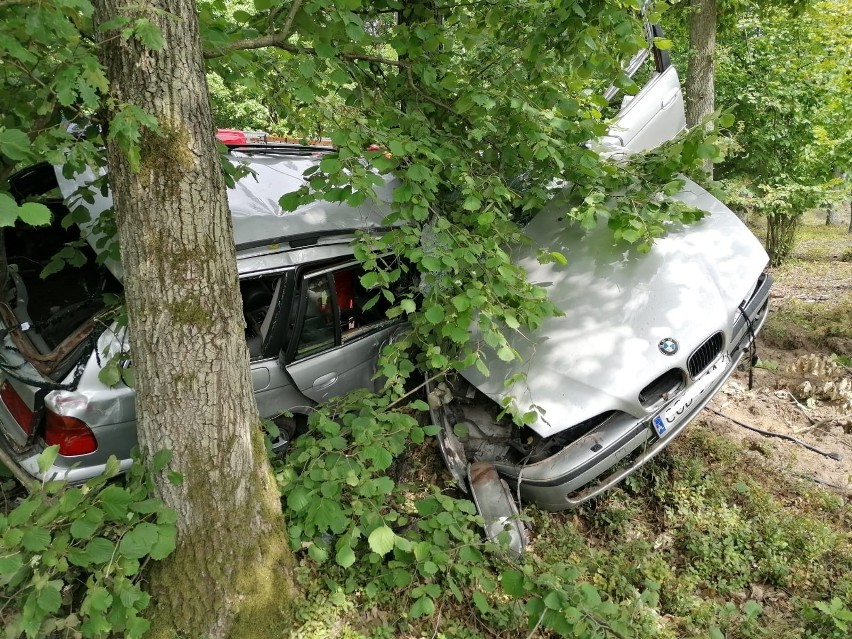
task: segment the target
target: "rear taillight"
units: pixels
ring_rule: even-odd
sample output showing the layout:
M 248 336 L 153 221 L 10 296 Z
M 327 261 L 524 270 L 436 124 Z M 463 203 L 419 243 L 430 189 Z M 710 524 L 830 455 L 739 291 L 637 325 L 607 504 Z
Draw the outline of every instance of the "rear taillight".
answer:
M 60 415 L 47 409 L 46 416 L 44 440 L 49 445 L 59 445 L 59 454 L 66 456 L 73 456 L 91 453 L 97 449 L 97 442 L 91 429 L 81 420 L 71 417 Z
M 7 380 L 0 387 L 0 398 L 11 415 L 27 435 L 32 434 L 34 412 L 30 409 L 11 384 Z

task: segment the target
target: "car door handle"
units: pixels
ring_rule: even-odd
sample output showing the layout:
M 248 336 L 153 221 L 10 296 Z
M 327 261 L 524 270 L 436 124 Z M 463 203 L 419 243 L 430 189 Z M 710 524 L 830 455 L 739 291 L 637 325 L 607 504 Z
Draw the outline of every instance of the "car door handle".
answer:
M 265 367 L 251 368 L 251 375 L 254 393 L 269 388 L 271 378 L 269 369 Z
M 321 389 L 329 386 L 333 384 L 337 381 L 338 377 L 338 373 L 333 372 L 320 376 L 319 378 L 315 379 L 312 385 L 313 389 Z
M 681 91 L 679 87 L 671 91 L 664 97 L 662 101 L 661 108 L 664 109 L 668 108 L 677 98 Z

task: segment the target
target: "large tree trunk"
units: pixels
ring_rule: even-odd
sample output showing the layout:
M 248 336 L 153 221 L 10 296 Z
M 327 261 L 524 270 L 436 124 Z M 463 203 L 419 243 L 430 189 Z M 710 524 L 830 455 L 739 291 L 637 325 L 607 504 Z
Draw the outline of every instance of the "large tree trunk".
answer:
M 213 132 L 194 0 L 95 0 L 98 24 L 119 16 L 144 17 L 160 27 L 166 45 L 157 52 L 113 32 L 102 33 L 103 62 L 107 68 L 111 95 L 117 102 L 134 104 L 156 117 L 163 136 L 142 130 L 139 171 L 132 171 L 127 154 L 111 141 L 106 149 L 121 249 L 136 382 L 136 402 L 140 446 L 147 459 L 163 447 L 174 453 L 170 468 L 182 474 L 183 482 L 169 483 L 162 473 L 154 478 L 159 496 L 179 514 L 177 552 L 153 571 L 151 584 L 156 603 L 152 636 L 231 637 L 280 636 L 294 591 L 290 578 L 291 562 L 277 488 L 268 466 L 250 381 L 231 222 Z
M 693 127 L 699 123 L 703 117 L 713 112 L 715 105 L 715 76 L 714 59 L 716 42 L 717 14 L 716 0 L 690 0 L 688 24 L 689 30 L 689 54 L 686 79 L 686 118 L 688 127 Z M 712 162 L 707 161 L 705 167 L 712 177 Z

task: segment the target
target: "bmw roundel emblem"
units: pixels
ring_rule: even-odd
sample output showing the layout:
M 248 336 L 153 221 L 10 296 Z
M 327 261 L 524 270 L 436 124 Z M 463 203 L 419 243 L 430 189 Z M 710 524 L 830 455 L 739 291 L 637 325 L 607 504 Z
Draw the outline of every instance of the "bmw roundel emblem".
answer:
M 668 337 L 663 339 L 658 343 L 658 347 L 661 353 L 665 355 L 670 356 L 676 354 L 679 349 L 679 344 L 674 338 Z

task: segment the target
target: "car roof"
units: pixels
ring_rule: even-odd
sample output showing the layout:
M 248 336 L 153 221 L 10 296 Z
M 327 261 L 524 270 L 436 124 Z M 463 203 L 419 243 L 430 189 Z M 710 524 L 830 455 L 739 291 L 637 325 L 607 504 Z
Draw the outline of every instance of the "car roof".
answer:
M 268 245 L 336 235 L 350 235 L 359 230 L 375 230 L 386 228 L 384 219 L 391 211 L 392 192 L 395 184 L 389 177 L 376 189 L 377 200 L 368 198 L 361 204 L 354 207 L 342 202 L 317 201 L 300 207 L 291 212 L 283 211 L 279 204 L 280 197 L 305 185 L 304 170 L 318 164 L 322 156 L 332 151 L 326 147 L 308 147 L 297 145 L 253 145 L 245 144 L 228 149 L 234 163 L 244 163 L 253 172 L 237 180 L 234 188 L 227 189 L 228 204 L 232 215 L 235 243 L 238 251 Z M 63 177 L 61 165 L 54 169 L 60 190 L 66 201 L 82 204 L 89 212 L 92 219 L 86 226 L 91 226 L 101 213 L 112 206 L 111 192 L 103 195 L 98 188 L 89 187 L 91 203 L 73 197 L 75 191 L 92 183 L 97 178 L 91 168 L 70 178 Z M 117 277 L 121 277 L 119 265 L 107 264 Z M 88 241 L 95 249 L 96 236 L 89 234 Z
M 234 225 L 235 242 L 238 250 L 266 244 L 320 236 L 350 234 L 355 231 L 383 228 L 385 218 L 391 211 L 393 183 L 389 181 L 377 188 L 377 200 L 368 199 L 354 207 L 342 202 L 317 201 L 300 207 L 291 212 L 282 211 L 278 201 L 282 195 L 296 190 L 305 183 L 304 171 L 318 163 L 321 156 L 328 153 L 328 149 L 308 147 L 299 156 L 287 151 L 280 153 L 270 152 L 264 144 L 257 147 L 243 146 L 233 150 L 232 155 L 236 161 L 245 162 L 254 173 L 239 180 L 233 189 L 228 189 L 228 199 Z

